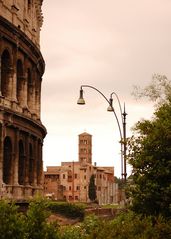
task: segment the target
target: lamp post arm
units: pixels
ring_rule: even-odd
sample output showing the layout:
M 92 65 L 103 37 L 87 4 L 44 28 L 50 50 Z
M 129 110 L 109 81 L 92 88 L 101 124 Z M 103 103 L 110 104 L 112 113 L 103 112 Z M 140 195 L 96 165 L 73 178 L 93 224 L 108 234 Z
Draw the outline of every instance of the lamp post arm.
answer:
M 103 96 L 103 98 L 107 101 L 109 105 L 111 105 L 110 102 L 103 93 L 96 88 L 92 86 L 88 85 L 81 85 L 81 89 L 85 87 L 94 89 L 96 91 Z M 113 106 L 111 106 L 115 117 L 118 125 L 120 135 L 121 141 L 122 144 L 122 140 L 123 136 L 122 138 L 122 133 L 119 121 L 114 109 Z M 118 96 L 117 98 L 119 99 Z M 120 100 L 119 103 L 120 105 Z

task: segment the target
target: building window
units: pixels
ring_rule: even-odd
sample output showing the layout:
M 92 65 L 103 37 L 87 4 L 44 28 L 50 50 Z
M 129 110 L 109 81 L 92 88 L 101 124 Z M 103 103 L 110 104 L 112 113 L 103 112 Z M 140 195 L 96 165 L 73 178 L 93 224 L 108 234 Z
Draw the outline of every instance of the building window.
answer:
M 69 198 L 70 202 L 72 200 L 72 196 L 70 194 Z
M 101 191 L 101 187 L 99 185 L 98 190 L 99 191 Z
M 77 179 L 77 174 L 74 175 L 75 179 Z
M 85 185 L 84 187 L 85 191 L 87 187 Z
M 70 185 L 69 188 L 70 192 L 72 188 L 71 187 Z
M 63 179 L 65 179 L 65 174 L 63 174 Z
M 80 186 L 77 186 L 76 189 L 78 192 L 80 190 Z
M 86 175 L 84 175 L 84 179 L 86 180 Z
M 78 200 L 78 196 L 75 196 L 75 200 Z

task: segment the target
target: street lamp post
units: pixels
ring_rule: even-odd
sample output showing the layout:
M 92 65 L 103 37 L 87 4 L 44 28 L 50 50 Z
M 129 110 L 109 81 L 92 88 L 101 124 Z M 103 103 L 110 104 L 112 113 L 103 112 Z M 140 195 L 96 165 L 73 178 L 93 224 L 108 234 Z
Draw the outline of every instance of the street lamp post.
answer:
M 107 109 L 107 111 L 113 112 L 116 119 L 120 135 L 121 149 L 121 174 L 122 180 L 124 176 L 125 183 L 126 181 L 127 174 L 126 165 L 126 117 L 127 113 L 125 111 L 125 103 L 124 106 L 124 111 L 122 111 L 122 109 L 118 95 L 114 92 L 111 93 L 109 101 L 107 98 L 103 93 L 96 88 L 92 86 L 88 85 L 81 85 L 80 90 L 80 94 L 77 104 L 82 105 L 86 104 L 83 96 L 83 88 L 87 87 L 92 89 L 96 91 L 106 100 L 109 105 Z M 119 105 L 121 117 L 122 127 L 122 131 L 120 125 L 119 120 L 113 106 L 113 95 L 115 95 L 117 99 Z

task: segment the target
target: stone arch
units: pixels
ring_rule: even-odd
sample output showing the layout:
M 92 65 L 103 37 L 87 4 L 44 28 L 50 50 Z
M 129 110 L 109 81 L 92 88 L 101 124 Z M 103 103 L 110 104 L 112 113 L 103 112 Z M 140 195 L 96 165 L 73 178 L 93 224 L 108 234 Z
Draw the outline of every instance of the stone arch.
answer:
M 12 182 L 12 143 L 10 137 L 6 136 L 8 137 L 5 137 L 4 141 L 3 150 L 3 182 L 6 184 L 11 184 Z
M 6 49 L 5 49 L 2 54 L 1 59 L 1 88 L 2 96 L 6 97 L 10 97 L 10 75 L 11 61 L 10 54 L 8 50 Z
M 33 152 L 33 148 L 31 142 L 29 145 L 29 184 L 32 185 L 34 181 L 34 163 Z
M 20 140 L 19 143 L 19 155 L 18 170 L 18 181 L 20 185 L 24 185 L 25 179 L 25 154 L 24 145 L 22 140 Z
M 21 60 L 19 58 L 17 61 L 16 71 L 17 73 L 17 99 L 20 104 L 22 104 L 22 103 L 24 99 L 24 94 L 23 96 L 24 90 L 24 75 L 23 64 Z

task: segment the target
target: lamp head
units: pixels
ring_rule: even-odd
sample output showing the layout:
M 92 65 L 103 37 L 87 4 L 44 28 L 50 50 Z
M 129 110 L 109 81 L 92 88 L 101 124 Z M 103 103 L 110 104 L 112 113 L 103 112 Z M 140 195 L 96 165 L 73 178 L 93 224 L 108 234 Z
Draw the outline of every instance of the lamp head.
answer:
M 110 97 L 109 102 L 110 102 L 108 107 L 107 110 L 107 111 L 112 112 L 114 111 L 113 106 L 113 99 L 111 98 Z
M 79 98 L 77 102 L 77 104 L 82 105 L 86 104 L 85 103 L 85 101 L 83 97 L 83 89 L 81 87 L 80 91 L 80 95 Z

